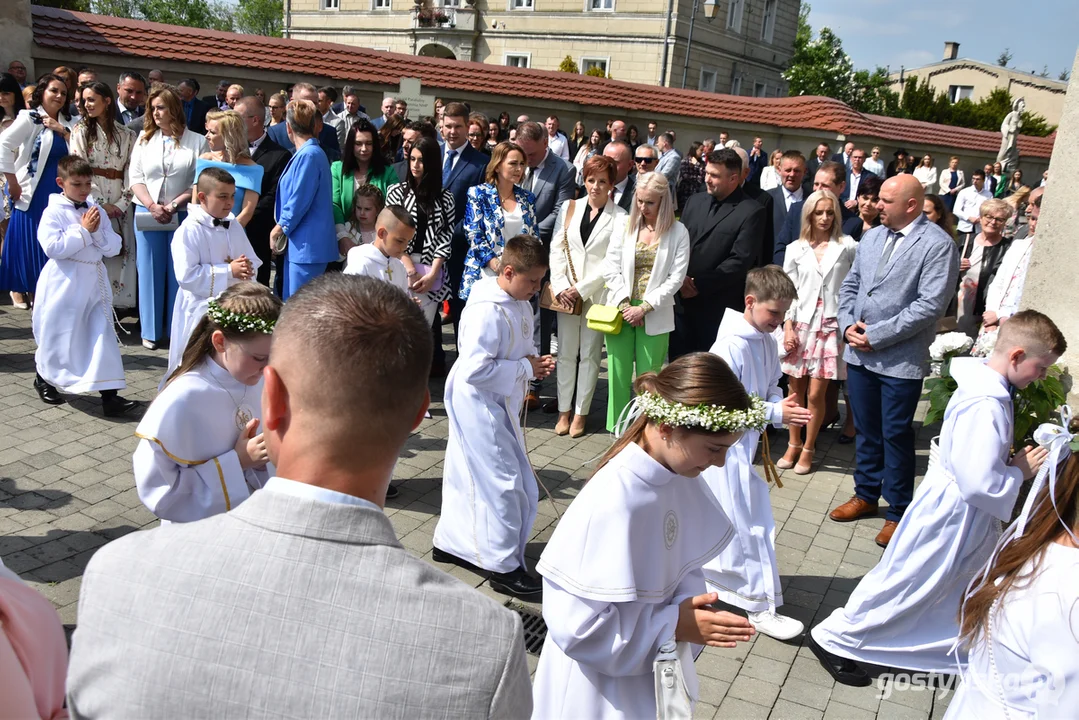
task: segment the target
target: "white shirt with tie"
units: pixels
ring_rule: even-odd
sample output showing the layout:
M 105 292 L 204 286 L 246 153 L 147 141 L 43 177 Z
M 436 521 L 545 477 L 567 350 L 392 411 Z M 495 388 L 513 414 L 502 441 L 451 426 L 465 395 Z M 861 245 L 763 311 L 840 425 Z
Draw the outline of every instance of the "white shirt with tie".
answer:
M 545 165 L 548 154 L 545 153 L 543 159 L 533 168 L 526 169 L 526 171 L 523 183 L 523 187 L 529 191 L 534 193 L 534 177 L 541 172 Z
M 884 248 L 881 261 L 878 267 L 877 277 L 879 278 L 887 269 L 891 263 L 903 241 L 908 237 L 917 221 L 920 217 L 920 214 L 916 219 L 898 231 L 889 230 L 889 235 Z
M 781 186 L 784 194 L 784 198 L 787 212 L 788 212 L 793 204 L 804 200 L 803 194 L 803 190 L 800 186 L 796 191 L 789 191 L 785 186 Z
M 614 186 L 614 201 L 616 204 L 620 203 L 623 195 L 628 185 L 629 175 L 622 181 Z
M 455 167 L 461 156 L 465 143 L 455 148 L 451 148 L 447 143 L 443 148 L 443 177 L 446 177 Z
M 266 132 L 262 132 L 264 133 L 257 139 L 249 144 L 249 151 L 253 154 L 268 136 Z

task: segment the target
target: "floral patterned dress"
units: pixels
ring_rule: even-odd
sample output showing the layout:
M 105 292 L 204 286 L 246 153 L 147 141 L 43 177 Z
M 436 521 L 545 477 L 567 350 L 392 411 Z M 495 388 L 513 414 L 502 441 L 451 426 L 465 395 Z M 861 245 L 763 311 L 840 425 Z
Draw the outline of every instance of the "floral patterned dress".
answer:
M 121 236 L 123 243 L 120 255 L 103 259 L 112 288 L 114 308 L 132 308 L 136 307 L 137 279 L 134 233 L 132 223 L 131 200 L 128 178 L 128 168 L 135 137 L 134 132 L 118 123 L 114 123 L 114 139 L 109 143 L 101 126 L 96 128 L 96 136 L 90 142 L 89 129 L 84 120 L 72 130 L 70 150 L 72 154 L 85 158 L 95 170 L 92 180 L 92 196 L 98 203 L 114 205 L 124 213 L 120 217 L 111 219 L 113 229 Z

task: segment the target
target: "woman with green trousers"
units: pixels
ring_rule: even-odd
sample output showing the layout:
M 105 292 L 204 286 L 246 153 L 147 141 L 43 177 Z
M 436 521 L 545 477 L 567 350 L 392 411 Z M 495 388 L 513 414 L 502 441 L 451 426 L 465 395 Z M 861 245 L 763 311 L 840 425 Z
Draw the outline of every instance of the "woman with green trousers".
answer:
M 632 398 L 632 385 L 636 375 L 661 370 L 667 355 L 669 334 L 674 330 L 674 298 L 685 278 L 690 254 L 690 237 L 684 226 L 675 220 L 672 195 L 667 178 L 655 172 L 650 172 L 638 177 L 633 205 L 628 218 L 617 220 L 606 254 L 603 273 L 608 290 L 607 304 L 619 306 L 623 319 L 620 332 L 606 335 L 608 362 L 608 399 L 607 430 L 613 431 L 621 414 Z

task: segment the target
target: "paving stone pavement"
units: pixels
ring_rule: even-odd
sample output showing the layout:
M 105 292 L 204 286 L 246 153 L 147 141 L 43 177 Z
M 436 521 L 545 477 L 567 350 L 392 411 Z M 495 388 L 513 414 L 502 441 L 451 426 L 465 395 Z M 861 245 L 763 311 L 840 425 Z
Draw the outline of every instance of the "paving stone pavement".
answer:
M 76 624 L 81 574 L 96 549 L 124 534 L 157 526 L 157 521 L 137 498 L 131 464 L 137 418 L 112 420 L 101 417 L 99 396 L 67 396 L 68 403 L 54 408 L 41 404 L 33 388 L 34 348 L 29 312 L 13 308 L 4 297 L 0 312 L 0 558 L 56 605 L 64 624 Z M 836 685 L 800 639 L 787 643 L 760 636 L 736 649 L 705 649 L 697 662 L 701 694 L 695 718 L 874 719 L 891 720 L 941 718 L 951 695 L 945 690 L 880 679 L 868 689 Z M 842 525 L 826 519 L 827 511 L 852 495 L 853 446 L 836 444 L 837 430 L 824 431 L 818 447 L 819 468 L 810 476 L 783 473 L 784 488 L 773 490 L 777 553 L 786 604 L 782 611 L 812 625 L 844 602 L 859 580 L 883 554 L 873 541 L 883 517 Z M 602 428 L 607 383 L 601 378 L 587 435 L 577 440 L 553 435 L 554 416 L 536 412 L 527 416 L 526 438 L 531 462 L 554 499 L 542 499 L 527 555 L 534 563 L 557 523 L 553 506 L 564 512 L 611 441 Z M 440 480 L 449 424 L 441 401 L 442 381 L 432 381 L 433 414 L 408 441 L 396 469 L 395 481 L 402 493 L 385 509 L 405 548 L 430 562 L 434 528 L 440 508 Z M 167 350 L 145 351 L 136 333 L 123 337 L 128 388 L 123 395 L 149 403 L 167 363 Z M 492 590 L 483 577 L 457 567 L 434 565 L 503 603 L 508 599 Z M 922 429 L 919 442 L 919 479 L 925 467 L 930 429 Z M 781 432 L 771 451 L 777 459 L 786 447 Z M 533 672 L 539 658 L 529 654 Z M 542 389 L 553 394 L 553 380 Z

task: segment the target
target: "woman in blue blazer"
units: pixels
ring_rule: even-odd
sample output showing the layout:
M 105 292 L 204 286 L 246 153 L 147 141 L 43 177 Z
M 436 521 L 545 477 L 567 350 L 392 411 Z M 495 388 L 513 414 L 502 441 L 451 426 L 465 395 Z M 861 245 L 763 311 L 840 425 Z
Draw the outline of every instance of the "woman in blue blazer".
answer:
M 295 100 L 289 103 L 287 110 L 287 133 L 296 151 L 288 163 L 280 179 L 276 196 L 275 215 L 278 224 L 271 232 L 271 245 L 275 246 L 282 235 L 288 238 L 285 254 L 282 300 L 286 300 L 304 284 L 325 271 L 328 263 L 338 260 L 338 250 L 333 211 L 333 198 L 330 165 L 326 155 L 314 137 L 317 110 L 314 104 L 305 100 Z
M 501 255 L 507 239 L 519 234 L 538 235 L 539 231 L 534 209 L 535 196 L 517 185 L 523 177 L 526 167 L 525 152 L 515 143 L 503 142 L 494 148 L 486 170 L 485 183 L 468 189 L 466 211 L 463 225 L 469 244 L 459 296 L 463 300 L 467 300 L 472 285 L 481 277 L 497 273 L 497 260 Z

